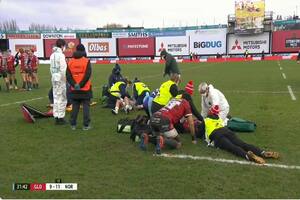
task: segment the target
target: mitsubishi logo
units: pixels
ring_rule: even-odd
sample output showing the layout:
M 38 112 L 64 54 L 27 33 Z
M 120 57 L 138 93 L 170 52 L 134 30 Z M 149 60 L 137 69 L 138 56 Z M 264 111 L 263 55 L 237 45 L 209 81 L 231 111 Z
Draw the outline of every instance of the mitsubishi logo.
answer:
M 239 41 L 237 40 L 236 39 L 235 44 L 232 48 L 232 50 L 239 49 L 237 50 L 241 50 L 242 49 L 240 45 L 239 46 Z

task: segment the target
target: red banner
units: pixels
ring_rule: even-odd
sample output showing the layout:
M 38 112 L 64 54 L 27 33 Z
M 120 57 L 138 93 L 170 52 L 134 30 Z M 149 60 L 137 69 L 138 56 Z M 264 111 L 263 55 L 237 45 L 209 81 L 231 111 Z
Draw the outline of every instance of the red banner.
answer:
M 282 53 L 286 52 L 290 53 L 297 52 L 300 50 L 300 30 L 291 30 L 287 31 L 277 31 L 273 32 L 272 45 L 272 52 L 277 53 Z
M 118 41 L 118 55 L 121 56 L 154 56 L 155 54 L 155 39 L 153 38 L 119 38 Z
M 76 47 L 79 43 L 79 39 L 63 39 L 66 41 L 67 45 L 67 47 L 64 53 L 66 57 L 72 57 L 73 52 L 76 50 Z M 48 58 L 51 56 L 53 47 L 54 47 L 57 39 L 46 39 L 48 40 L 44 40 L 45 53 L 45 57 Z

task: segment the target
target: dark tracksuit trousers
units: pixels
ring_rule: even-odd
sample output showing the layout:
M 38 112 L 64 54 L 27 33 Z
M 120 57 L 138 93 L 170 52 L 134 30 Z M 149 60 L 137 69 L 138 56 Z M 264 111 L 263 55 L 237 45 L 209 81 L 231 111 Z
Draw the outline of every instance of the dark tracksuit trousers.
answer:
M 81 103 L 83 106 L 83 124 L 84 126 L 88 126 L 89 125 L 91 120 L 90 119 L 90 99 L 72 99 L 72 106 L 71 121 L 71 125 L 74 126 L 75 126 L 77 122 L 77 118 L 80 108 Z
M 261 155 L 263 151 L 257 147 L 253 146 L 255 145 L 248 144 L 244 142 L 236 136 L 234 132 L 233 132 L 229 129 L 225 127 L 217 129 L 210 135 L 210 139 L 215 142 L 215 147 L 228 151 L 238 156 L 245 158 L 247 158 L 246 156 L 248 151 L 251 151 L 258 156 L 262 156 Z

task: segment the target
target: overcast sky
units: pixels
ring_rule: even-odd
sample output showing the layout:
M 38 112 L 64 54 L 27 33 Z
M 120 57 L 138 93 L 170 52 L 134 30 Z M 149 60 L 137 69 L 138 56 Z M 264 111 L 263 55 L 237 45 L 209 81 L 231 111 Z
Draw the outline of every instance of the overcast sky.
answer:
M 81 29 L 94 29 L 102 26 L 108 23 L 119 23 L 123 25 L 139 26 L 143 26 L 147 28 L 156 27 L 190 26 L 197 25 L 227 23 L 227 14 L 234 14 L 234 4 L 235 0 L 0 0 L 0 21 L 11 19 L 15 19 L 21 29 L 28 29 L 29 24 L 33 22 L 42 24 L 53 25 L 65 28 L 67 27 Z M 296 7 L 298 7 L 298 14 L 300 14 L 300 0 L 266 0 L 266 11 L 275 11 L 275 15 L 284 15 L 282 16 L 293 15 L 296 11 Z

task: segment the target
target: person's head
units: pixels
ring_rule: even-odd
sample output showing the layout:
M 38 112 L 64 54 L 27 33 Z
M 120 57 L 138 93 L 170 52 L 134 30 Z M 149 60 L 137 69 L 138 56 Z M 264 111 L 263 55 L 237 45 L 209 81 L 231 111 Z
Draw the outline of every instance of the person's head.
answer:
M 216 105 L 212 106 L 209 110 L 209 115 L 211 115 L 218 116 L 220 112 L 220 110 L 219 105 Z
M 198 90 L 201 96 L 206 96 L 208 92 L 209 88 L 207 83 L 206 82 L 202 82 L 202 84 L 201 82 L 198 88 Z
M 84 45 L 82 44 L 78 44 L 76 47 L 76 51 L 85 52 L 86 52 L 85 49 Z
M 170 80 L 171 80 L 177 84 L 179 84 L 180 80 L 180 75 L 175 73 L 174 73 L 170 75 Z
M 19 51 L 20 53 L 24 53 L 24 49 L 22 48 L 20 48 Z
M 60 48 L 64 51 L 66 47 L 66 43 L 65 40 L 61 39 L 58 39 L 56 42 L 56 47 Z
M 166 49 L 163 49 L 160 54 L 161 59 L 165 59 L 167 54 L 167 53 Z
M 135 77 L 135 79 L 131 82 L 136 83 L 141 81 L 137 78 L 139 77 Z
M 185 90 L 188 94 L 193 95 L 194 89 L 193 81 L 191 80 L 190 80 L 185 87 Z
M 115 64 L 115 65 L 112 71 L 114 74 L 119 75 L 121 72 L 121 68 L 119 64 Z

